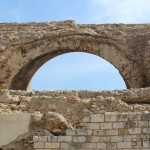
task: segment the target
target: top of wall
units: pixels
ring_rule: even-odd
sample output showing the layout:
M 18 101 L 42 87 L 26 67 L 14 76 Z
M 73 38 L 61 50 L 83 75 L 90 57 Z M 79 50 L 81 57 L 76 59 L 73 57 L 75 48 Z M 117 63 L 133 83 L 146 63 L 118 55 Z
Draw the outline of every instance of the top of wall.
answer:
M 146 34 L 150 33 L 150 24 L 76 24 L 75 21 L 71 20 L 66 20 L 68 21 L 50 22 L 38 22 L 20 23 L 0 23 L 0 31 L 3 32 L 8 31 L 6 32 L 17 31 L 21 31 L 23 30 L 27 32 L 33 32 L 38 30 L 42 30 L 42 29 L 46 31 L 46 30 L 53 29 L 53 31 L 56 31 L 65 28 L 74 28 L 82 30 L 82 32 L 86 30 L 86 32 L 88 31 L 89 33 L 94 34 L 95 31 L 95 34 L 100 34 L 100 31 L 104 31 L 104 30 L 108 32 L 108 33 L 104 33 L 102 34 L 107 34 L 113 32 L 119 31 L 126 32 L 128 33 L 126 34 Z M 122 33 L 116 33 L 116 35 L 120 35 Z M 128 32 L 129 30 L 133 32 Z M 142 32 L 139 33 L 139 31 L 140 31 Z M 92 29 L 91 30 L 87 30 L 90 29 Z M 94 32 L 93 32 L 92 30 L 94 30 Z M 135 32 L 137 31 L 138 29 L 138 32 Z

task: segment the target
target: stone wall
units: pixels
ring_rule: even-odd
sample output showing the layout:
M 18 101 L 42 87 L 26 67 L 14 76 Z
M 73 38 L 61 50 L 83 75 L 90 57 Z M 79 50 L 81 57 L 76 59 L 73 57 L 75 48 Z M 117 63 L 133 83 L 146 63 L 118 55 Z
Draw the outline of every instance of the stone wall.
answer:
M 90 24 L 77 24 L 73 21 L 67 21 L 61 22 L 32 23 L 25 24 L 9 23 L 0 23 L 0 70 L 1 74 L 0 79 L 0 89 L 27 90 L 30 82 L 35 72 L 45 63 L 51 59 L 62 54 L 70 52 L 84 52 L 93 54 L 99 56 L 107 61 L 117 68 L 121 75 L 125 81 L 127 88 L 144 88 L 150 86 L 150 24 L 141 24 L 137 25 L 131 24 L 96 24 L 98 25 Z
M 3 137 L 4 130 L 8 131 L 9 125 L 5 126 L 3 119 L 0 128 L 0 140 L 2 137 L 0 150 L 21 150 L 34 150 L 32 138 L 34 135 L 34 147 L 38 149 L 102 149 L 130 150 L 137 149 L 149 149 L 149 132 L 150 92 L 150 60 L 150 24 L 132 25 L 117 24 L 87 25 L 77 24 L 73 21 L 67 21 L 61 22 L 31 23 L 25 24 L 9 23 L 0 23 L 0 73 L 0 115 L 7 114 L 8 118 L 5 120 L 11 123 L 11 115 L 29 113 L 31 116 L 31 120 L 26 122 L 25 129 L 21 129 L 13 138 L 8 138 L 7 143 Z M 116 67 L 125 81 L 126 85 L 130 90 L 98 91 L 99 92 L 89 91 L 40 91 L 26 92 L 29 88 L 31 79 L 36 71 L 46 62 L 55 57 L 70 52 L 81 52 L 90 53 L 101 57 L 109 62 Z M 18 117 L 14 126 L 18 127 Z M 132 88 L 142 88 L 140 89 L 130 89 Z M 29 122 L 29 132 L 27 127 Z
M 66 135 L 64 136 L 34 136 L 34 147 L 36 150 L 65 149 L 85 149 L 96 150 L 94 149 L 103 150 L 149 150 L 150 148 L 150 113 L 111 113 L 113 114 L 107 113 L 109 114 L 93 114 L 89 116 L 84 118 L 83 121 L 85 122 L 86 126 L 85 128 L 73 129 L 67 129 L 66 131 Z
M 8 149 L 19 150 L 21 149 L 26 150 L 34 150 L 32 137 L 36 137 L 34 139 L 43 137 L 47 139 L 54 137 L 57 141 L 54 145 L 59 147 L 61 150 L 61 145 L 65 146 L 67 144 L 70 150 L 70 146 L 75 146 L 84 147 L 79 149 L 86 149 L 86 145 L 93 145 L 94 149 L 100 149 L 96 146 L 101 144 L 98 143 L 104 143 L 102 144 L 107 150 L 109 146 L 120 149 L 124 149 L 119 145 L 130 145 L 128 149 L 133 149 L 130 144 L 134 144 L 137 142 L 132 140 L 143 140 L 144 146 L 145 148 L 147 142 L 144 141 L 149 139 L 149 133 L 150 128 L 149 124 L 150 116 L 150 88 L 143 88 L 139 89 L 120 90 L 108 91 L 75 91 L 71 90 L 65 91 L 33 91 L 29 92 L 25 91 L 5 90 L 0 90 L 0 116 L 4 115 L 8 116 L 6 122 L 11 122 L 11 115 L 17 116 L 17 114 L 23 115 L 25 113 L 30 114 L 31 118 L 30 122 L 26 122 L 30 129 L 25 133 L 19 132 L 15 137 L 17 138 L 10 138 L 8 142 L 1 145 L 0 148 L 3 150 L 10 150 Z M 61 143 L 66 143 L 61 140 L 61 138 L 66 140 L 66 136 L 71 139 L 65 144 L 58 144 Z M 108 143 L 100 141 L 107 136 Z M 46 145 L 52 146 L 51 141 L 45 141 Z M 13 122 L 15 127 L 20 122 L 16 118 L 16 122 Z M 9 127 L 3 125 L 4 127 L 3 131 L 8 130 Z M 85 134 L 91 132 L 90 135 L 79 135 L 83 133 Z M 121 141 L 113 141 L 115 137 L 119 140 L 121 139 Z M 84 138 L 84 142 L 79 142 L 77 136 L 82 141 Z M 97 131 L 100 135 L 95 135 Z M 38 143 L 43 145 L 45 143 Z M 73 135 L 68 135 L 72 133 Z M 2 135 L 1 131 L 0 135 Z

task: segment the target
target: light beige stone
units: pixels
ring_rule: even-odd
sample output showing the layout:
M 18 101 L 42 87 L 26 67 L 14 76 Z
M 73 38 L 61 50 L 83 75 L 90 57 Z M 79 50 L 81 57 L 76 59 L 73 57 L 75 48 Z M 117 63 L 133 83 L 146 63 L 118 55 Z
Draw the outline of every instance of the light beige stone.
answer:
M 97 148 L 102 149 L 106 149 L 106 143 L 97 143 Z
M 56 136 L 48 136 L 48 141 L 53 142 L 57 142 L 58 141 L 58 137 Z
M 112 114 L 108 113 L 110 114 L 107 113 L 105 116 L 105 122 L 113 122 L 117 121 L 117 119 L 116 114 Z
M 84 136 L 73 136 L 73 142 L 86 142 L 86 137 Z
M 102 114 L 95 114 L 91 115 L 91 122 L 104 122 L 104 115 Z
M 106 130 L 106 135 L 118 135 L 118 130 Z
M 100 142 L 104 142 L 105 143 L 106 142 L 110 142 L 111 139 L 110 136 L 100 136 L 99 138 Z
M 100 126 L 101 129 L 112 129 L 112 123 L 101 123 Z
M 87 149 L 91 149 L 89 148 L 93 149 L 96 149 L 97 145 L 96 143 L 84 143 L 84 148 Z
M 118 142 L 117 144 L 117 148 L 123 149 L 132 148 L 131 142 Z
M 123 137 L 123 141 L 127 142 L 131 142 L 133 140 L 131 139 L 136 139 L 137 137 L 137 135 L 124 135 Z
M 68 149 L 68 143 L 61 143 L 60 148 L 63 149 Z
M 67 129 L 66 131 L 66 135 L 75 135 L 76 134 L 75 130 L 71 129 Z
M 22 113 L 24 114 L 0 114 L 0 147 L 4 145 L 6 145 L 15 140 L 18 136 L 29 132 L 29 127 L 31 118 L 31 114 L 27 113 Z
M 83 122 L 87 123 L 90 122 L 91 122 L 91 118 L 92 117 L 88 116 L 83 118 Z
M 94 143 L 92 142 L 96 143 L 94 142 L 99 142 L 99 136 L 88 136 L 87 138 L 87 142 L 89 142 Z
M 148 133 L 149 135 L 150 131 L 150 128 L 142 128 L 143 133 Z
M 111 136 L 111 142 L 119 142 L 123 141 L 123 137 L 121 136 Z
M 134 129 L 129 129 L 129 134 L 138 134 L 142 133 L 142 132 L 141 128 L 132 128 Z
M 34 142 L 47 142 L 48 141 L 48 137 L 46 136 L 34 136 L 33 139 Z
M 93 130 L 93 135 L 102 136 L 100 135 L 105 135 L 106 133 L 106 131 L 104 130 Z
M 34 142 L 34 148 L 37 148 L 42 149 L 40 148 L 45 148 L 45 143 L 43 142 Z
M 46 150 L 48 148 L 57 149 L 55 148 L 60 148 L 60 143 L 53 143 L 45 142 L 45 146 Z
M 72 137 L 70 136 L 58 136 L 58 142 L 71 142 L 72 141 Z
M 97 123 L 86 123 L 87 129 L 99 129 L 100 127 L 101 126 Z
M 124 127 L 124 123 L 122 122 L 114 122 L 113 125 L 113 129 L 117 129 L 122 128 Z
M 116 149 L 117 144 L 115 143 L 107 143 L 106 145 L 107 149 L 113 149 L 111 150 Z

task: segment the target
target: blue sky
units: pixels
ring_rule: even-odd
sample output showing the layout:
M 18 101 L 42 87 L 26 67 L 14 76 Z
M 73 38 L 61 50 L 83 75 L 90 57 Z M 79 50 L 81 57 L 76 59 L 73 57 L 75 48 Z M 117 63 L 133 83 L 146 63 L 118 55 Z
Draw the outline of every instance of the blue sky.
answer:
M 88 23 L 92 24 L 119 23 L 150 23 L 150 0 L 3 0 L 5 1 L 0 0 L 0 22 L 45 22 L 65 20 L 74 20 L 78 23 L 83 24 Z M 104 60 L 94 55 L 78 53 L 70 53 L 55 58 L 46 63 L 43 67 L 41 67 L 35 75 L 32 80 L 31 89 L 45 89 L 49 90 L 56 89 L 81 89 L 92 90 L 119 89 L 126 88 L 124 82 L 122 78 L 118 72 L 114 67 Z
M 150 19 L 150 1 L 148 0 L 1 0 L 0 3 L 0 22 L 37 22 L 46 21 L 70 20 L 76 20 L 77 23 L 132 23 L 149 23 Z
M 103 59 L 95 55 L 86 53 L 81 53 L 73 52 L 75 53 L 64 54 L 53 59 L 49 61 L 44 65 L 38 71 L 33 78 L 31 88 L 34 89 L 48 89 L 52 90 L 61 89 L 73 89 L 92 90 L 98 90 L 119 89 L 126 88 L 123 80 L 117 69 L 116 69 L 109 63 Z

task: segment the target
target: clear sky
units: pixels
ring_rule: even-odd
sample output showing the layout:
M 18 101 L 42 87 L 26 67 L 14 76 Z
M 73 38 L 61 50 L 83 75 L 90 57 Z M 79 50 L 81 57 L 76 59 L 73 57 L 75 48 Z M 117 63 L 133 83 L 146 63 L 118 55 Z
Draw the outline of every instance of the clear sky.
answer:
M 0 22 L 45 22 L 65 20 L 74 20 L 78 23 L 82 24 L 87 23 L 93 24 L 110 23 L 150 23 L 150 0 L 0 0 Z M 39 69 L 35 75 L 32 80 L 31 89 L 45 89 L 49 90 L 54 89 L 88 89 L 86 90 L 119 89 L 126 88 L 126 87 L 122 78 L 118 71 L 110 64 L 104 60 L 99 57 L 90 54 L 82 53 L 70 53 L 55 58 L 47 62 L 44 66 Z

